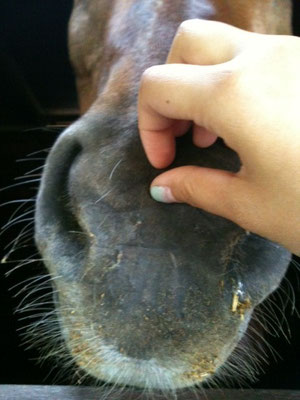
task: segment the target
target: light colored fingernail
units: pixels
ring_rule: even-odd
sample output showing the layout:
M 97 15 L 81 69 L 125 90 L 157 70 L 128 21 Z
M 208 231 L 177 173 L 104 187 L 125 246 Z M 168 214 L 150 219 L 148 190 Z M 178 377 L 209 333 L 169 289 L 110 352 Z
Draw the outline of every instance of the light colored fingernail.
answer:
M 167 203 L 171 203 L 176 202 L 176 200 L 172 194 L 171 190 L 169 187 L 161 186 L 154 186 L 150 188 L 150 193 L 153 199 L 159 202 Z

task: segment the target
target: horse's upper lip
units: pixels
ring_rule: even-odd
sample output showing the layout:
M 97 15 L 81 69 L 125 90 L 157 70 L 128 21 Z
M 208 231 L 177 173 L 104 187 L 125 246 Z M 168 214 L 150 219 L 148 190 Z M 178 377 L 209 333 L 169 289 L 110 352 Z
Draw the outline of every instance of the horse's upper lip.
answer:
M 165 248 L 148 245 L 141 244 L 127 243 L 125 244 L 121 243 L 116 246 L 117 249 L 139 249 L 144 250 L 142 249 L 149 250 L 160 251 L 172 253 L 170 252 L 175 251 L 175 246 L 172 250 L 172 248 Z

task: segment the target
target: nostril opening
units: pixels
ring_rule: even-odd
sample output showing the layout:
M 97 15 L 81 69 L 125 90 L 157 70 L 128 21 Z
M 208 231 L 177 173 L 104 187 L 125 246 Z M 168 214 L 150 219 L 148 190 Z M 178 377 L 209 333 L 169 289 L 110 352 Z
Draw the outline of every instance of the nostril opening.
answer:
M 51 257 L 59 258 L 60 256 L 73 258 L 76 256 L 78 262 L 85 252 L 85 249 L 88 244 L 87 236 L 83 229 L 80 225 L 73 206 L 73 202 L 69 192 L 69 176 L 71 168 L 78 158 L 82 150 L 82 146 L 71 137 L 63 135 L 58 141 L 49 155 L 47 159 L 37 200 L 35 220 L 36 227 L 35 238 L 39 249 L 42 253 L 48 248 L 51 252 Z

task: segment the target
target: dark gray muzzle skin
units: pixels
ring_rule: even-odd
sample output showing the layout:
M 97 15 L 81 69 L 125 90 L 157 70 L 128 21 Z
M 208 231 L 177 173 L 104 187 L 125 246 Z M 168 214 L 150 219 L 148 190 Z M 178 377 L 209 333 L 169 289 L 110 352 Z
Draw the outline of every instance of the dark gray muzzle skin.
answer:
M 149 184 L 158 173 L 147 161 L 139 140 L 135 113 L 117 114 L 122 110 L 114 110 L 113 115 L 95 115 L 88 113 L 68 128 L 57 141 L 47 160 L 36 206 L 36 242 L 50 275 L 54 278 L 55 303 L 62 334 L 69 352 L 79 367 L 89 374 L 101 380 L 151 389 L 174 389 L 201 383 L 222 371 L 222 367 L 246 331 L 253 309 L 278 287 L 290 261 L 290 254 L 278 245 L 245 231 L 229 221 L 184 204 L 167 205 L 156 202 L 149 197 Z M 235 171 L 239 169 L 239 158 L 220 141 L 208 149 L 199 149 L 192 145 L 191 139 L 188 135 L 178 140 L 176 160 L 171 167 L 189 164 Z

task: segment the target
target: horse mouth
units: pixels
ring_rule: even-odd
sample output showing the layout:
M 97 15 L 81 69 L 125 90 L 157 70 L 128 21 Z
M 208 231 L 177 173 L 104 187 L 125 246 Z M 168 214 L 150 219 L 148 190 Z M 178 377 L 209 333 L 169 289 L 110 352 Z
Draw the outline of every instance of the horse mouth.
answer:
M 136 140 L 119 138 L 115 146 L 108 130 L 104 158 L 99 158 L 100 145 L 80 144 L 74 140 L 76 125 L 61 137 L 49 156 L 37 202 L 36 215 L 36 241 L 55 285 L 57 311 L 65 343 L 77 365 L 92 376 L 106 381 L 143 387 L 171 389 L 192 385 L 210 378 L 226 360 L 246 330 L 253 308 L 277 287 L 286 269 L 289 259 L 286 252 L 262 239 L 247 234 L 233 223 L 183 204 L 168 205 L 154 202 L 148 194 L 148 184 L 156 173 L 147 163 Z M 229 159 L 222 154 L 229 151 L 219 144 L 214 151 L 203 151 L 201 162 L 207 165 Z M 199 156 L 188 146 L 195 160 Z M 126 163 L 120 165 L 120 151 Z M 95 126 L 95 137 L 98 141 L 99 130 Z M 79 138 L 83 143 L 86 135 Z
M 250 316 L 243 324 L 243 329 L 239 328 L 239 335 L 225 345 L 221 339 L 219 343 L 220 348 L 205 352 L 201 347 L 205 341 L 209 342 L 209 337 L 203 337 L 201 346 L 197 345 L 197 340 L 192 342 L 191 347 L 182 352 L 178 353 L 175 346 L 171 354 L 167 355 L 167 348 L 160 355 L 154 354 L 148 358 L 130 356 L 130 346 L 117 345 L 109 340 L 104 333 L 106 321 L 91 324 L 86 315 L 81 315 L 80 310 L 71 313 L 63 310 L 59 313 L 62 317 L 61 322 L 62 329 L 70 353 L 80 368 L 91 376 L 106 382 L 121 385 L 128 385 L 150 390 L 174 390 L 203 383 L 208 380 L 212 380 L 237 345 L 247 327 Z M 140 342 L 140 337 L 134 337 L 131 344 L 138 346 Z M 122 318 L 119 318 L 119 333 L 123 329 Z M 131 332 L 134 336 L 134 328 Z M 130 343 L 130 337 L 127 338 Z

